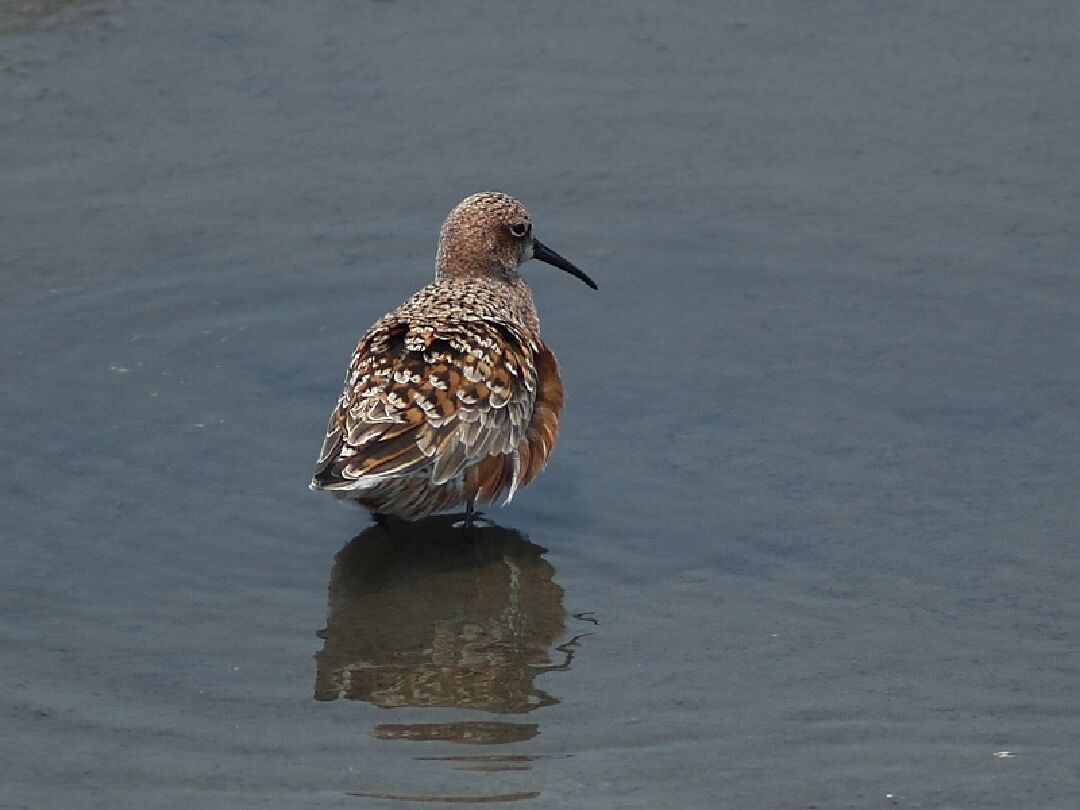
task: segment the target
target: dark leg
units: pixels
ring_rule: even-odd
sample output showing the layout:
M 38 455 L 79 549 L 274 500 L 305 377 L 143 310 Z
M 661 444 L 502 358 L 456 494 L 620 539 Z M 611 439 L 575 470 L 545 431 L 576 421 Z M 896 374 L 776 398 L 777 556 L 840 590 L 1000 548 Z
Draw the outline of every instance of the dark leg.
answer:
M 386 514 L 377 512 L 371 512 L 372 520 L 381 528 L 386 529 L 388 525 L 388 517 Z
M 474 507 L 474 500 L 468 500 L 467 502 L 465 518 L 465 529 L 468 530 L 473 527 Z

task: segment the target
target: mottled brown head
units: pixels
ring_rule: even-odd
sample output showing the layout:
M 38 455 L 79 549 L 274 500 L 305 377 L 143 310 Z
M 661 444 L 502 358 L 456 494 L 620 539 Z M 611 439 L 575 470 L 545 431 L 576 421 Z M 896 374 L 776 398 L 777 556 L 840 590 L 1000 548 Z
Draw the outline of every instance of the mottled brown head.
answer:
M 536 258 L 571 273 L 596 290 L 596 284 L 574 265 L 535 239 L 532 230 L 532 220 L 526 208 L 515 198 L 501 192 L 483 192 L 467 197 L 452 210 L 442 226 L 436 260 L 436 277 L 466 277 L 513 278 L 518 267 L 531 258 Z

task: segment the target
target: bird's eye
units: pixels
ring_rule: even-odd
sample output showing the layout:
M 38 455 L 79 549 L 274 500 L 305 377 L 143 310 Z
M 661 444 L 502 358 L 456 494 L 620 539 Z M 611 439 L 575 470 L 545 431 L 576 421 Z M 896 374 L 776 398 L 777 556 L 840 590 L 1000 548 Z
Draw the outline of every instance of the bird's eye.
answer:
M 531 225 L 527 223 L 516 223 L 509 226 L 510 231 L 514 236 L 519 238 L 527 236 L 531 229 Z

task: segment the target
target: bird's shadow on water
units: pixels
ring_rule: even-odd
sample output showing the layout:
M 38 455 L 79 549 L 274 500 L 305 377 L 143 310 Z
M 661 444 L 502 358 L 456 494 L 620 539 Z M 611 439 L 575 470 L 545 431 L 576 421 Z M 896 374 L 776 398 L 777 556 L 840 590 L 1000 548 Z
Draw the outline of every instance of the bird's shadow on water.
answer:
M 327 625 L 318 634 L 324 645 L 316 655 L 315 699 L 322 701 L 358 700 L 382 707 L 450 707 L 502 714 L 522 714 L 560 702 L 552 694 L 533 685 L 539 674 L 569 669 L 583 633 L 556 647 L 552 646 L 567 632 L 562 588 L 554 581 L 555 569 L 543 556 L 546 550 L 515 529 L 479 524 L 465 530 L 454 516 L 442 516 L 411 523 L 391 522 L 370 527 L 346 544 L 336 556 L 329 579 Z M 490 721 L 463 721 L 447 723 L 381 724 L 374 729 L 374 736 L 385 739 L 438 740 L 477 744 L 520 742 L 535 737 L 539 724 Z

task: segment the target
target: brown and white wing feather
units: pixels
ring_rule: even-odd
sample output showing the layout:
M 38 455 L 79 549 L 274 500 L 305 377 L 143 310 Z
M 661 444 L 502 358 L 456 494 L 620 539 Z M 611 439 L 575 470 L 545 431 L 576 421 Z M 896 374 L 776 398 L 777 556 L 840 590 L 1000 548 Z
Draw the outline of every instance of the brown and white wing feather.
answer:
M 455 324 L 409 323 L 387 318 L 375 325 L 358 343 L 339 403 L 331 415 L 311 487 L 320 489 L 361 493 L 390 478 L 423 473 L 432 485 L 441 485 L 464 475 L 465 497 L 491 501 L 506 491 L 511 497 L 516 488 L 539 471 L 527 449 L 536 445 L 541 467 L 553 443 L 562 394 L 552 356 L 541 344 L 533 344 L 515 327 L 489 321 L 462 321 Z M 559 401 L 536 410 L 537 392 L 545 387 L 538 374 L 554 371 Z M 534 410 L 551 412 L 547 428 L 535 429 Z

